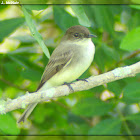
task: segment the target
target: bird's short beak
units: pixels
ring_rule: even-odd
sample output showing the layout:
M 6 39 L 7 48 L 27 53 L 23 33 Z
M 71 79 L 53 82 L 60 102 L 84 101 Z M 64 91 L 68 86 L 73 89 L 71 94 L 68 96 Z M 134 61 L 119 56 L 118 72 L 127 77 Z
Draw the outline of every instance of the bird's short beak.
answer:
M 96 35 L 90 34 L 89 33 L 88 38 L 97 37 Z

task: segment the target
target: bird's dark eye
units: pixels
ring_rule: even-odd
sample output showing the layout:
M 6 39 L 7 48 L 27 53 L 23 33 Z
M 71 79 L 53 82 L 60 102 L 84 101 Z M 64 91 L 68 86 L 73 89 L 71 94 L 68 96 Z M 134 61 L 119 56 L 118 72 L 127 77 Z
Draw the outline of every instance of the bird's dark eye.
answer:
M 77 37 L 78 37 L 78 33 L 75 33 L 74 36 Z

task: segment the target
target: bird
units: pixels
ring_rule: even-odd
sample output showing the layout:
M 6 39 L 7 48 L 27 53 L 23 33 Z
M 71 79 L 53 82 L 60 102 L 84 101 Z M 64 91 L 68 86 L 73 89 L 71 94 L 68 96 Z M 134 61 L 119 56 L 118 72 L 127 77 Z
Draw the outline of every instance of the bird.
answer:
M 95 50 L 95 46 L 91 39 L 92 37 L 96 37 L 95 35 L 91 34 L 87 28 L 81 25 L 76 25 L 67 29 L 67 30 L 64 35 L 59 44 L 55 49 L 50 57 L 49 61 L 44 71 L 39 85 L 36 91 L 44 91 L 50 88 L 62 85 L 66 83 L 70 83 L 75 80 L 77 79 L 88 69 L 92 62 L 94 58 Z M 26 120 L 38 103 L 38 102 L 34 103 L 30 103 L 17 122 L 19 123 Z

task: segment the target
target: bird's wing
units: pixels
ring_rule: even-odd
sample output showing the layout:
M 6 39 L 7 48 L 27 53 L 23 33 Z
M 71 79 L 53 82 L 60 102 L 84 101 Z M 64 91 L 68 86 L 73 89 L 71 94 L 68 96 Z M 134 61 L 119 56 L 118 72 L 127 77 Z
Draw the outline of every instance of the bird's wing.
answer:
M 42 87 L 45 82 L 47 81 L 58 72 L 63 68 L 67 66 L 70 62 L 73 56 L 73 52 L 72 50 L 68 50 L 64 51 L 66 50 L 61 51 L 63 50 L 60 51 L 56 50 L 58 51 L 54 51 L 50 58 L 50 59 L 46 67 L 42 76 L 41 81 L 37 89 L 38 90 Z

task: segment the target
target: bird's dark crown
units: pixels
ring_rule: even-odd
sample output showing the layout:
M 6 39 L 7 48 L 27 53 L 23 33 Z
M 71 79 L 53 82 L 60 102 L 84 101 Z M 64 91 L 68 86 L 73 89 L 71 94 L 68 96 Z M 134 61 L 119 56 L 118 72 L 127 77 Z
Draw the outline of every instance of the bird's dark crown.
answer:
M 65 39 L 66 40 L 74 40 L 86 38 L 89 38 L 90 33 L 88 29 L 86 27 L 79 25 L 75 25 L 77 26 L 73 26 L 68 29 L 65 34 L 63 40 Z

